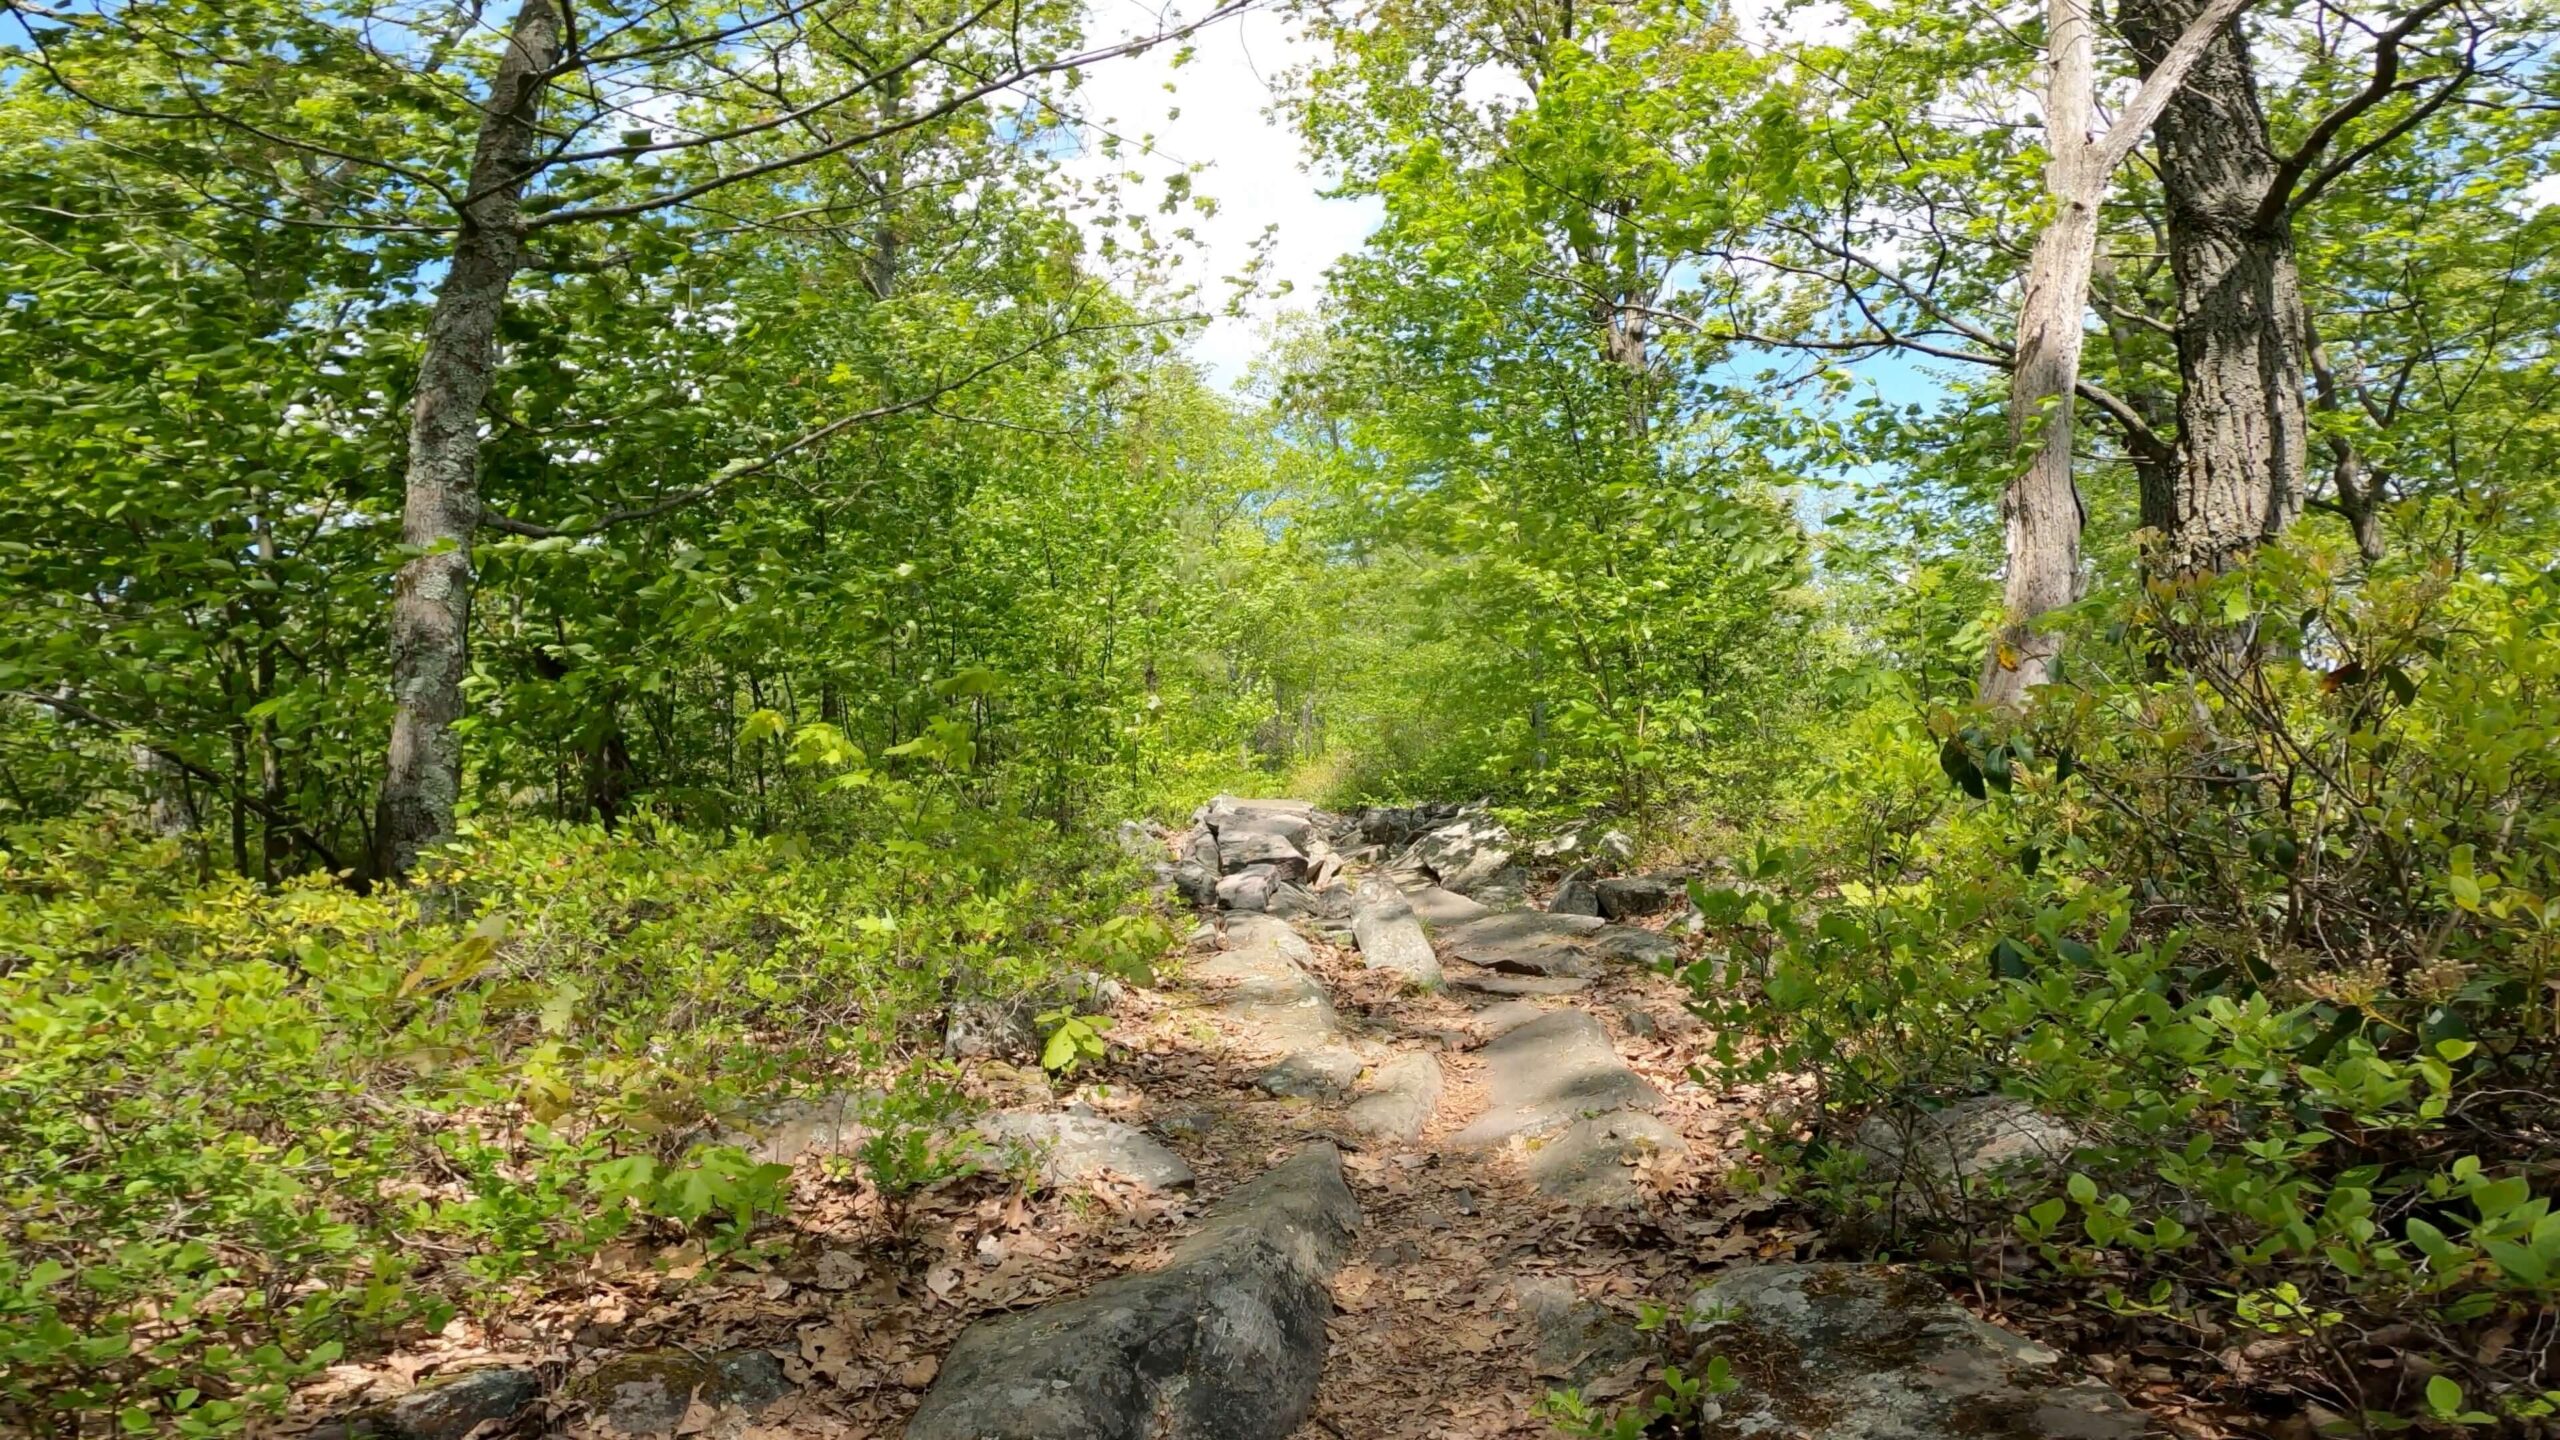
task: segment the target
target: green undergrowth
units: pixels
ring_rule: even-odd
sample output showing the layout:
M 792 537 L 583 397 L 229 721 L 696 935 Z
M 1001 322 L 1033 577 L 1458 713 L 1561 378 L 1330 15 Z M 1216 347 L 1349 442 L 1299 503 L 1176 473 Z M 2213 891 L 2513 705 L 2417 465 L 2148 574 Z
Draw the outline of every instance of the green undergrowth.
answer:
M 931 1023 L 953 993 L 1020 994 L 1065 970 L 1140 968 L 1162 946 L 1162 926 L 1129 908 L 1136 871 L 1105 844 L 1019 824 L 941 814 L 858 839 L 715 839 L 643 822 L 619 831 L 527 824 L 470 835 L 437 860 L 424 889 L 360 894 L 317 875 L 270 892 L 237 877 L 203 882 L 182 848 L 87 824 L 20 831 L 0 854 L 0 1416 L 36 1432 L 223 1431 L 278 1403 L 290 1382 L 352 1351 L 483 1304 L 617 1238 L 697 1234 L 714 1252 L 745 1246 L 786 1201 L 789 1172 L 705 1139 L 756 1106 L 804 1089 L 853 1087 L 877 1096 L 860 1177 L 890 1193 L 945 1174 L 953 1162 L 930 1140 L 957 1104 Z
M 2247 1401 L 2342 1434 L 2483 1427 L 2542 1434 L 2560 1401 L 2548 1338 L 2560 1309 L 2560 704 L 2560 582 L 2465 582 L 2431 567 L 2347 586 L 2315 555 L 2277 552 L 2194 593 L 2156 586 L 2079 644 L 2077 680 L 2045 694 L 2028 721 L 1882 702 L 1834 738 L 1836 767 L 1801 794 L 1794 830 L 1735 860 L 1738 882 L 1695 887 L 1708 938 L 1686 975 L 1724 1047 L 1712 1080 L 1809 1084 L 1809 1103 L 1776 1116 L 1761 1139 L 1771 1172 L 1895 1254 L 1972 1257 L 1976 1274 L 2043 1301 L 2113 1310 L 2118 1345 L 2248 1355 L 2260 1378 Z M 1861 1124 L 1998 1092 L 2064 1119 L 2085 1140 L 2064 1172 L 1941 1183 L 1884 1174 L 1854 1137 Z M 2229 639 L 2243 623 L 2256 629 L 2254 658 Z

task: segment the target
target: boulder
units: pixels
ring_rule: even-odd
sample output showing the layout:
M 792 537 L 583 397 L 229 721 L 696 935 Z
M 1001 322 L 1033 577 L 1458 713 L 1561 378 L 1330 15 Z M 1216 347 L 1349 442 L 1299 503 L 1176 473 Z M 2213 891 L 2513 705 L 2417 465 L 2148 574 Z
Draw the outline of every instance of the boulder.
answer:
M 609 1432 L 628 1436 L 671 1435 L 684 1423 L 696 1400 L 718 1411 L 751 1412 L 769 1406 L 789 1393 L 790 1387 L 775 1357 L 761 1350 L 737 1350 L 707 1357 L 685 1350 L 658 1350 L 616 1355 L 569 1386 L 569 1398 L 584 1405 L 595 1424 Z
M 1557 834 L 1537 843 L 1530 848 L 1530 857 L 1541 866 L 1582 868 L 1595 875 L 1609 873 L 1629 862 L 1635 853 L 1635 842 L 1621 830 L 1586 827 Z
M 1597 917 L 1601 914 L 1592 871 L 1585 868 L 1575 870 L 1565 876 L 1546 906 L 1550 913 Z
M 1423 834 L 1455 817 L 1457 808 L 1446 804 L 1402 807 L 1376 807 L 1361 811 L 1355 818 L 1357 833 L 1365 843 L 1391 849 L 1407 846 Z
M 1111 1173 L 1160 1191 L 1189 1186 L 1194 1178 L 1191 1168 L 1178 1156 L 1136 1127 L 1092 1116 L 1067 1113 L 1005 1112 L 981 1119 L 976 1128 L 995 1161 L 1019 1155 L 1035 1163 L 1041 1180 L 1053 1186 L 1070 1186 Z
M 1451 954 L 1470 963 L 1507 973 L 1574 977 L 1591 973 L 1584 941 L 1604 923 L 1594 917 L 1559 915 L 1527 910 L 1493 914 L 1449 928 L 1444 937 Z
M 358 1413 L 346 1424 L 317 1431 L 354 1440 L 462 1440 L 485 1427 L 502 1427 L 532 1407 L 543 1396 L 542 1382 L 533 1370 L 498 1366 L 432 1378 L 406 1394 Z
M 1205 869 L 1213 878 L 1222 872 L 1218 842 L 1214 833 L 1204 827 L 1190 832 L 1181 845 L 1182 863 Z
M 1216 904 L 1218 878 L 1215 870 L 1189 861 L 1171 866 L 1165 877 L 1166 883 L 1183 901 L 1196 907 L 1207 907 Z
M 732 1128 L 703 1138 L 743 1149 L 760 1163 L 795 1164 L 810 1156 L 850 1153 L 875 1133 L 866 1118 L 880 1098 L 878 1091 L 847 1090 L 820 1095 L 797 1097 L 762 1105 Z
M 1485 880 L 1508 864 L 1515 844 L 1506 828 L 1488 817 L 1474 816 L 1460 819 L 1426 833 L 1414 842 L 1410 852 L 1414 862 L 1434 875 L 1447 887 L 1464 892 L 1460 877 L 1473 881 Z
M 1530 878 L 1526 871 L 1516 866 L 1507 865 L 1486 878 L 1465 883 L 1462 888 L 1465 894 L 1492 909 L 1500 910 L 1517 908 L 1525 903 L 1530 885 Z
M 1832 1263 L 1747 1266 L 1726 1273 L 1697 1293 L 1686 1321 L 1701 1356 L 1723 1355 L 1740 1386 L 1715 1400 L 1700 1434 L 1744 1440 L 2134 1440 L 2146 1432 L 2146 1418 L 2106 1386 L 2062 1375 L 2056 1352 L 1975 1318 L 1926 1277 L 1881 1266 Z
M 2072 1127 L 2023 1101 L 1996 1095 L 1969 1098 L 1935 1111 L 1897 1111 L 1871 1117 L 1856 1133 L 1855 1145 L 1868 1159 L 1870 1177 L 1898 1184 L 1898 1198 L 1929 1213 L 1949 1213 L 1961 1205 L 1966 1195 L 1991 1186 L 2010 1190 L 2047 1184 L 2085 1141 Z
M 1618 920 L 1667 912 L 1686 904 L 1686 878 L 1677 875 L 1650 874 L 1602 879 L 1594 883 L 1595 894 L 1600 913 L 1609 919 Z
M 1460 1148 L 1494 1146 L 1516 1137 L 1532 1137 L 1558 1131 L 1585 1117 L 1625 1109 L 1651 1109 L 1661 1101 L 1657 1091 L 1620 1061 L 1598 1021 L 1586 1012 L 1569 1008 L 1548 1012 L 1502 1033 L 1480 1051 L 1489 1098 L 1488 1109 L 1451 1139 Z
M 1302 851 L 1284 836 L 1257 830 L 1235 831 L 1221 831 L 1218 848 L 1222 868 L 1231 874 L 1251 868 L 1263 868 L 1276 879 L 1291 881 L 1303 880 L 1308 872 L 1308 860 Z
M 1232 910 L 1256 912 L 1266 909 L 1271 891 L 1271 883 L 1267 874 L 1255 871 L 1226 876 L 1217 882 L 1215 892 L 1219 905 Z
M 1161 824 L 1151 819 L 1120 821 L 1113 831 L 1115 844 L 1125 854 L 1138 859 L 1158 859 L 1166 852 L 1166 832 Z
M 1356 895 L 1352 918 L 1353 935 L 1367 969 L 1391 971 L 1414 984 L 1432 988 L 1440 983 L 1442 967 L 1409 902 L 1393 884 L 1378 876 L 1363 880 Z
M 1332 1308 L 1325 1280 L 1342 1260 L 1359 1217 L 1334 1148 L 1319 1143 L 1220 1199 L 1161 1269 L 1112 1278 L 1080 1297 L 976 1323 L 955 1344 L 906 1431 L 908 1440 L 1284 1440 L 1313 1410 Z
M 1409 1141 L 1421 1135 L 1436 1110 L 1445 1086 L 1442 1070 L 1436 1058 L 1427 1052 L 1416 1051 L 1399 1054 L 1376 1068 L 1362 1094 L 1347 1107 L 1345 1121 L 1354 1133 L 1378 1140 Z

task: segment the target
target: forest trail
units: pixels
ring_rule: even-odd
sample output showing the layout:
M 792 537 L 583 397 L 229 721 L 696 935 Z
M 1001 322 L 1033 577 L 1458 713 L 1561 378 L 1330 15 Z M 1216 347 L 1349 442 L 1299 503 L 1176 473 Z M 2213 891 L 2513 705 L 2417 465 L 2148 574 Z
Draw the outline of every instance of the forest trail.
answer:
M 516 1433 L 1016 1440 L 1497 1440 L 1558 1435 L 1563 1420 L 1673 1402 L 1674 1373 L 1731 1372 L 1730 1393 L 1690 1397 L 1645 1434 L 2131 1439 L 2143 1421 L 2108 1388 L 2058 1375 L 2055 1354 L 1966 1313 L 1931 1279 L 1881 1267 L 1826 1263 L 1826 1238 L 1777 1194 L 1733 1187 L 1747 1132 L 1773 1096 L 1701 1083 L 1712 1044 L 1664 960 L 1681 954 L 1685 877 L 1621 873 L 1623 836 L 1578 834 L 1523 848 L 1489 819 L 1446 806 L 1332 817 L 1301 802 L 1219 800 L 1178 835 L 1124 828 L 1123 844 L 1154 855 L 1167 892 L 1200 903 L 1202 919 L 1148 987 L 1113 987 L 1108 1047 L 1061 1088 L 1035 1068 L 1011 1064 L 1030 1014 L 951 1016 L 960 1076 L 987 1113 L 977 1168 L 892 1205 L 846 1179 L 852 1154 L 879 1135 L 852 1094 L 776 1105 L 736 1139 L 794 1168 L 786 1239 L 743 1264 L 707 1265 L 700 1248 L 612 1250 L 542 1304 L 454 1325 L 423 1347 L 331 1375 L 352 1387 L 396 1373 L 398 1399 L 310 1432 L 432 1440 Z M 323 1386 L 306 1411 L 345 1413 Z
M 1234 1244 L 1115 1281 L 1102 1293 L 983 1322 L 951 1352 L 907 1435 L 917 1440 L 1095 1435 L 1373 1440 L 1556 1435 L 1550 1396 L 1569 1387 L 1600 1414 L 1665 1395 L 1665 1363 L 1699 1374 L 1728 1343 L 1743 1389 L 1669 1433 L 2134 1436 L 2142 1421 L 2109 1390 L 2055 1378 L 2051 1353 L 1963 1314 L 1933 1283 L 1864 1267 L 1806 1265 L 1823 1242 L 1774 1196 L 1727 1187 L 1761 1095 L 1709 1090 L 1692 1070 L 1712 1040 L 1684 1009 L 1681 985 L 1647 961 L 1678 952 L 1661 928 L 1680 905 L 1676 875 L 1591 880 L 1598 837 L 1570 837 L 1541 858 L 1574 869 L 1537 910 L 1500 828 L 1442 808 L 1331 818 L 1300 802 L 1220 799 L 1170 843 L 1172 885 L 1212 903 L 1166 989 L 1130 996 L 1119 1037 L 1129 1048 L 1099 1113 L 1165 1137 L 1188 1164 L 1215 1228 L 1243 1214 L 1279 1212 L 1322 1329 L 1270 1294 L 1249 1245 Z M 1680 1324 L 1702 1291 L 1738 1274 L 1775 1278 L 1782 1296 L 1728 1287 L 1723 1326 Z M 1348 1196 L 1310 1201 L 1338 1163 Z M 1109 1333 L 1134 1311 L 1138 1339 Z M 1648 1333 L 1649 1306 L 1675 1318 Z

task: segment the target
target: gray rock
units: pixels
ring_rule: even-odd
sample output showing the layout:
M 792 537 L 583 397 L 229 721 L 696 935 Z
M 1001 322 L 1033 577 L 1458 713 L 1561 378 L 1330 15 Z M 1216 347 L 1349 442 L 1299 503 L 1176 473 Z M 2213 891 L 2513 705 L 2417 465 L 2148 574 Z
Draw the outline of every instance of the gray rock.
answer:
M 952 1000 L 946 1013 L 943 1049 L 947 1057 L 958 1059 L 998 1058 L 1018 1063 L 1036 1058 L 1043 1042 L 1035 1020 L 1036 1012 L 1029 1000 L 1019 997 L 1010 1000 L 966 998 Z
M 1205 827 L 1189 832 L 1181 844 L 1181 858 L 1183 863 L 1205 869 L 1213 878 L 1221 873 L 1220 853 L 1216 835 Z
M 1253 867 L 1267 867 L 1267 873 L 1278 880 L 1297 881 L 1305 878 L 1309 869 L 1307 856 L 1282 835 L 1252 830 L 1241 831 L 1229 830 L 1221 833 L 1218 846 L 1222 868 L 1231 874 Z
M 1261 914 L 1229 916 L 1225 926 L 1223 948 L 1230 950 L 1269 949 L 1284 959 L 1302 967 L 1313 964 L 1313 950 L 1294 927 L 1279 918 Z
M 1313 892 L 1305 886 L 1283 881 L 1271 886 L 1264 912 L 1281 919 L 1315 918 L 1321 914 Z
M 1684 1138 L 1665 1122 L 1641 1110 L 1617 1110 L 1577 1121 L 1534 1145 L 1525 1164 L 1528 1175 L 1541 1190 L 1582 1205 L 1630 1206 L 1640 1203 L 1643 1196 L 1630 1167 L 1642 1156 L 1657 1153 L 1684 1156 L 1688 1153 Z
M 1406 887 L 1406 898 L 1416 915 L 1427 927 L 1438 928 L 1455 926 L 1493 914 L 1491 908 L 1479 902 L 1438 887 L 1437 886 Z
M 1365 1065 L 1359 1055 L 1345 1046 L 1331 1045 L 1291 1053 L 1261 1072 L 1253 1081 L 1256 1087 L 1274 1096 L 1331 1100 L 1349 1093 Z
M 1657 1091 L 1618 1059 L 1597 1019 L 1578 1009 L 1552 1011 L 1499 1035 L 1480 1051 L 1490 1100 L 1487 1110 L 1451 1139 L 1459 1148 L 1497 1145 L 1514 1137 L 1532 1137 L 1558 1131 L 1585 1117 L 1622 1109 L 1651 1109 L 1661 1101 Z
M 1445 1085 L 1438 1059 L 1424 1051 L 1401 1053 L 1376 1068 L 1365 1091 L 1347 1107 L 1345 1117 L 1348 1127 L 1357 1134 L 1380 1140 L 1409 1141 L 1421 1135 L 1436 1110 Z
M 1391 849 L 1408 845 L 1423 834 L 1455 817 L 1456 808 L 1447 804 L 1403 807 L 1381 807 L 1362 810 L 1356 818 L 1356 828 L 1361 839 L 1367 843 Z
M 1449 982 L 1452 986 L 1485 994 L 1514 997 L 1572 995 L 1588 989 L 1592 982 L 1587 978 L 1552 976 L 1530 976 L 1470 971 L 1451 973 Z
M 1474 1012 L 1469 1018 L 1471 1028 L 1477 1036 L 1488 1040 L 1540 1019 L 1553 1012 L 1548 1007 L 1528 998 L 1505 1001 Z
M 1639 1329 L 1635 1318 L 1600 1304 L 1581 1300 L 1570 1280 L 1552 1277 L 1532 1277 L 1513 1281 L 1513 1292 L 1520 1311 L 1536 1333 L 1533 1373 L 1564 1386 L 1579 1387 L 1624 1367 L 1654 1358 L 1656 1348 Z
M 428 1381 L 405 1395 L 357 1414 L 342 1433 L 385 1440 L 462 1440 L 484 1424 L 504 1425 L 536 1404 L 544 1390 L 535 1372 L 510 1366 L 473 1370 Z
M 1527 872 L 1516 866 L 1506 866 L 1480 881 L 1469 881 L 1461 886 L 1466 894 L 1492 909 L 1501 910 L 1517 908 L 1526 902 L 1530 881 Z
M 1286 951 L 1280 940 L 1260 928 L 1239 944 L 1233 922 L 1246 917 L 1231 917 L 1229 940 L 1236 948 L 1193 962 L 1189 973 L 1222 989 L 1221 1008 L 1238 1029 L 1269 1052 L 1288 1054 L 1327 1047 L 1339 1040 L 1339 1024 L 1325 990 Z M 1288 939 L 1303 951 L 1304 941 L 1289 933 Z
M 1961 1206 L 1966 1195 L 1990 1187 L 2013 1189 L 2049 1183 L 2084 1140 L 2074 1129 L 2023 1101 L 1995 1095 L 1969 1098 L 1933 1112 L 1895 1112 L 1873 1116 L 1856 1132 L 1856 1147 L 1868 1157 L 1870 1177 L 1899 1183 L 1899 1198 L 1931 1213 L 1949 1213 Z
M 733 1128 L 710 1137 L 714 1143 L 738 1146 L 761 1163 L 796 1164 L 810 1157 L 852 1152 L 875 1133 L 866 1118 L 879 1096 L 877 1091 L 842 1091 L 822 1095 L 798 1097 L 764 1105 Z
M 1433 830 L 1419 838 L 1412 847 L 1412 858 L 1449 888 L 1464 893 L 1468 882 L 1481 882 L 1508 864 L 1515 845 L 1506 827 L 1486 816 L 1465 817 Z
M 1668 936 L 1638 927 L 1621 925 L 1609 925 L 1594 933 L 1588 942 L 1586 952 L 1597 958 L 1647 966 L 1677 959 L 1681 953 L 1680 945 Z
M 1358 1213 L 1332 1146 L 1317 1144 L 1221 1199 L 1162 1269 L 1109 1279 L 1081 1297 L 974 1324 L 953 1347 L 905 1433 L 909 1440 L 1283 1440 L 1306 1419 L 1314 1403 L 1332 1310 L 1325 1281 L 1344 1256 Z
M 1138 1128 L 1097 1117 L 1045 1112 L 1005 1112 L 981 1119 L 976 1128 L 995 1153 L 988 1158 L 999 1160 L 1018 1154 L 1035 1162 L 1043 1182 L 1066 1187 L 1112 1173 L 1161 1191 L 1190 1185 L 1195 1177 L 1187 1163 Z
M 1122 820 L 1114 829 L 1114 843 L 1126 854 L 1134 858 L 1145 859 L 1160 858 L 1166 851 L 1166 832 L 1161 824 L 1151 819 L 1141 820 Z
M 761 1350 L 738 1350 L 706 1358 L 684 1349 L 634 1352 L 610 1359 L 569 1387 L 569 1397 L 585 1405 L 592 1419 L 606 1431 L 626 1435 L 670 1435 L 676 1430 L 695 1398 L 719 1410 L 755 1411 L 780 1400 L 790 1389 L 775 1358 Z
M 1358 890 L 1352 917 L 1353 935 L 1368 969 L 1392 971 L 1414 984 L 1430 987 L 1440 984 L 1442 967 L 1410 904 L 1394 885 L 1378 876 L 1364 880 Z
M 1476 965 L 1509 973 L 1559 976 L 1582 976 L 1591 971 L 1584 941 L 1604 923 L 1596 918 L 1524 910 L 1493 914 L 1449 928 L 1444 937 L 1453 956 Z
M 1594 886 L 1600 913 L 1609 919 L 1618 920 L 1661 913 L 1686 905 L 1686 881 L 1684 877 L 1666 874 L 1650 874 L 1601 879 Z
M 1877 1265 L 1810 1264 L 1751 1266 L 1728 1272 L 1696 1294 L 1688 1323 L 1703 1353 L 1724 1355 L 1741 1385 L 1721 1398 L 1701 1434 L 1743 1440 L 2132 1440 L 2146 1432 L 2146 1419 L 2106 1386 L 2060 1375 L 2056 1352 L 1971 1316 L 1927 1278 Z
M 1188 861 L 1172 866 L 1167 879 L 1173 891 L 1186 902 L 1196 907 L 1206 907 L 1216 904 L 1218 877 L 1213 869 Z
M 1215 890 L 1219 904 L 1231 910 L 1259 912 L 1267 908 L 1271 887 L 1269 877 L 1259 871 L 1225 876 L 1218 881 Z
M 1566 874 L 1546 907 L 1552 913 L 1585 916 L 1600 916 L 1599 902 L 1592 872 L 1585 867 Z

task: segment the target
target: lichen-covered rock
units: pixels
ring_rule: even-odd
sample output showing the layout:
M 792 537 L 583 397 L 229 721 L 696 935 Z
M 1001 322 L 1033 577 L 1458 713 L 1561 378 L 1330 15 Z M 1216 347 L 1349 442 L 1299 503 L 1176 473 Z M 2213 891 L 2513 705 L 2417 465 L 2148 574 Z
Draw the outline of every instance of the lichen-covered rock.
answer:
M 1971 1316 L 1927 1278 L 1881 1266 L 1812 1264 L 1752 1266 L 1729 1272 L 1697 1293 L 1687 1320 L 1702 1355 L 1723 1355 L 1740 1385 L 1717 1400 L 1700 1433 L 1718 1440 L 2131 1440 L 2145 1433 L 2145 1418 L 2106 1386 L 2061 1375 L 2056 1352 Z
M 1595 878 L 1589 869 L 1583 868 L 1569 873 L 1562 880 L 1546 906 L 1550 913 L 1584 916 L 1600 916 Z
M 1532 1373 L 1563 1386 L 1581 1387 L 1604 1375 L 1654 1358 L 1654 1348 L 1632 1315 L 1580 1298 L 1571 1280 L 1541 1276 L 1514 1280 L 1512 1290 L 1519 1309 L 1535 1337 Z
M 1315 1145 L 1218 1201 L 1162 1269 L 1109 1279 L 1081 1297 L 975 1324 L 956 1343 L 906 1431 L 908 1440 L 1284 1440 L 1312 1411 L 1332 1308 L 1325 1281 L 1341 1260 L 1359 1216 L 1332 1146 Z
M 751 1413 L 780 1400 L 790 1389 L 777 1360 L 762 1350 L 738 1350 L 707 1357 L 683 1350 L 633 1352 L 610 1359 L 569 1387 L 569 1398 L 584 1405 L 592 1419 L 605 1430 L 629 1436 L 672 1435 L 697 1400 L 716 1411 Z

